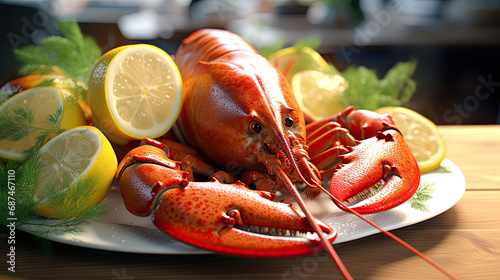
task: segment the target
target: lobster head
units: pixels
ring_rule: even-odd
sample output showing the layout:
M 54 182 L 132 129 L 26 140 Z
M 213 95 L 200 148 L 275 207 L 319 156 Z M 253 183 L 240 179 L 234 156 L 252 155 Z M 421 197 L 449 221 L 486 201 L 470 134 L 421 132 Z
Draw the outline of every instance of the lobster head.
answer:
M 175 59 L 180 68 L 184 83 L 185 94 L 183 107 L 175 128 L 178 137 L 206 155 L 220 166 L 225 168 L 237 166 L 237 170 L 227 171 L 254 170 L 273 173 L 273 165 L 277 164 L 291 176 L 303 180 L 311 175 L 316 176 L 309 165 L 304 162 L 299 164 L 301 158 L 307 157 L 304 147 L 305 125 L 304 118 L 299 105 L 284 75 L 269 61 L 260 55 L 251 47 L 234 34 L 219 30 L 203 30 L 195 33 L 185 40 L 175 55 Z M 202 47 L 204 51 L 192 52 L 193 46 Z M 273 158 L 280 161 L 270 162 Z M 211 36 L 200 36 L 207 33 Z

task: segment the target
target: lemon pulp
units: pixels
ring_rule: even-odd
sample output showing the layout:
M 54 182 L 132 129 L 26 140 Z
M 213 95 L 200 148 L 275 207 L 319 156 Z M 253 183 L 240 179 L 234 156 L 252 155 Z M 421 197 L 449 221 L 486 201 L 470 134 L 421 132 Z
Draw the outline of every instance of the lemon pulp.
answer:
M 347 85 L 347 83 L 344 78 L 339 75 L 332 75 L 314 70 L 309 70 L 296 73 L 292 79 L 292 89 L 302 109 L 303 110 L 319 118 L 326 117 L 337 113 L 346 107 L 341 102 L 343 93 Z

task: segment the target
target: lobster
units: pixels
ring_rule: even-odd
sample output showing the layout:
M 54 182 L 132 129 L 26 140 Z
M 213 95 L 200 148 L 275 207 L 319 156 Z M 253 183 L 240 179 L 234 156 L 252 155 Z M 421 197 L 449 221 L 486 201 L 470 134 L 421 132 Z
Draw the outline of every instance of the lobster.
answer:
M 331 245 L 336 235 L 335 230 L 315 218 L 308 209 L 295 184 L 304 184 L 306 198 L 313 199 L 323 192 L 330 196 L 337 206 L 358 216 L 400 242 L 401 240 L 364 218 L 360 213 L 373 213 L 386 210 L 399 205 L 409 199 L 419 187 L 420 173 L 416 161 L 390 116 L 348 107 L 336 115 L 308 123 L 285 77 L 274 65 L 238 36 L 227 31 L 204 29 L 195 32 L 183 40 L 174 57 L 183 81 L 183 106 L 174 128 L 177 137 L 184 145 L 168 141 L 164 143 L 149 139 L 125 156 L 117 171 L 123 198 L 128 210 L 137 215 L 152 215 L 153 222 L 164 232 L 186 243 L 223 254 L 245 257 L 276 257 L 303 256 L 324 248 L 332 258 L 346 279 L 352 278 Z M 275 191 L 285 189 L 295 198 L 300 210 L 285 203 L 272 201 Z M 314 238 L 290 238 L 298 232 L 315 232 Z M 208 182 L 193 182 L 196 174 L 211 177 Z M 329 191 L 322 186 L 322 180 L 330 180 Z M 345 205 L 352 197 L 357 203 Z M 234 175 L 235 167 L 243 172 Z M 257 189 L 251 190 L 247 185 L 254 185 Z M 412 251 L 424 257 L 421 253 L 410 247 Z M 428 260 L 439 269 L 446 271 Z

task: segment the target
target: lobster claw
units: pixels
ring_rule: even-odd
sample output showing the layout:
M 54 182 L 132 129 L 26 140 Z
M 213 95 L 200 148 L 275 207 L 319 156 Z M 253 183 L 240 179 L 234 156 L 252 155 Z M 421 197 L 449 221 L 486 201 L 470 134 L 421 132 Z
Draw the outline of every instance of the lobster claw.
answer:
M 308 239 L 308 235 L 313 236 L 313 231 L 303 213 L 289 204 L 272 201 L 274 194 L 268 192 L 251 190 L 244 184 L 240 182 L 233 184 L 221 184 L 215 179 L 209 182 L 191 182 L 185 187 L 170 188 L 164 192 L 153 215 L 153 222 L 160 229 L 172 237 L 196 247 L 227 255 L 256 258 L 275 258 L 292 257 L 309 255 L 323 248 L 318 238 Z M 316 220 L 331 243 L 335 239 L 336 233 L 332 228 L 318 220 Z
M 330 193 L 341 201 L 345 201 L 354 198 L 357 202 L 347 207 L 359 213 L 374 213 L 392 208 L 401 204 L 410 198 L 417 190 L 420 180 L 420 175 L 417 163 L 403 137 L 397 130 L 391 129 L 380 132 L 375 136 L 361 141 L 359 145 L 350 148 L 350 152 L 340 156 L 343 162 L 333 174 L 330 185 Z
M 189 245 L 223 254 L 244 257 L 273 257 L 277 258 L 303 256 L 312 254 L 323 249 L 323 245 L 317 237 L 304 214 L 290 204 L 272 201 L 275 195 L 270 192 L 251 190 L 243 183 L 239 181 L 233 184 L 223 184 L 214 179 L 208 182 L 191 182 L 187 180 L 187 173 L 180 170 L 178 162 L 168 159 L 161 147 L 143 145 L 129 152 L 119 165 L 117 176 L 120 180 L 120 187 L 126 208 L 133 214 L 141 216 L 151 215 L 154 224 L 165 233 Z M 328 241 L 333 242 L 337 233 L 329 226 L 316 219 Z

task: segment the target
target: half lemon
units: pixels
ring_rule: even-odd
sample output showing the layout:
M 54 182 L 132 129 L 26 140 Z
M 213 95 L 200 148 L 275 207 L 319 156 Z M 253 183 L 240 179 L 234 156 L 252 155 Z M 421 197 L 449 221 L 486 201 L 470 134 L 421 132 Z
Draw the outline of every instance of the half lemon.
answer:
M 77 216 L 86 210 L 99 204 L 109 192 L 117 167 L 117 159 L 111 145 L 105 136 L 97 128 L 89 126 L 80 126 L 60 134 L 45 145 L 40 150 L 40 157 L 41 169 L 38 183 L 36 187 L 34 199 L 37 204 L 33 209 L 36 214 L 49 218 L 67 218 Z
M 83 125 L 87 122 L 81 109 L 77 102 L 73 101 L 70 94 L 64 93 L 56 87 L 35 87 L 21 92 L 9 98 L 0 105 L 1 122 L 2 130 L 0 140 L 0 158 L 7 160 L 24 160 L 28 155 L 28 151 L 38 145 L 44 144 L 43 141 L 53 138 L 62 131 L 78 126 Z
M 182 80 L 177 66 L 168 54 L 155 46 L 144 44 L 121 46 L 111 50 L 103 55 L 93 69 L 89 83 L 88 96 L 88 101 L 93 113 L 93 118 L 96 125 L 106 133 L 118 138 L 127 140 L 159 137 L 166 133 L 174 124 L 180 112 L 182 104 Z

